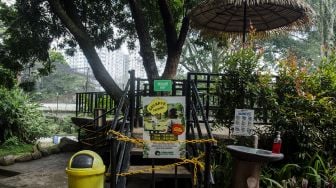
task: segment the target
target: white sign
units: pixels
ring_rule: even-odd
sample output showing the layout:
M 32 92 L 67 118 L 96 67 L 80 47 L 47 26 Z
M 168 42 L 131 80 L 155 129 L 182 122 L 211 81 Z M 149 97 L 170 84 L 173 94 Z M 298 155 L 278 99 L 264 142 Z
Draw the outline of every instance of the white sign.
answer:
M 233 130 L 233 135 L 247 136 L 251 136 L 253 132 L 254 118 L 254 110 L 248 109 L 235 109 L 234 125 L 231 127 Z
M 177 142 L 178 141 L 184 141 L 186 138 L 185 108 L 185 97 L 143 97 L 143 115 L 144 117 L 143 122 L 144 128 L 143 135 L 143 139 L 145 142 L 143 156 L 145 158 L 185 158 L 185 143 Z M 170 143 L 164 143 L 165 141 Z

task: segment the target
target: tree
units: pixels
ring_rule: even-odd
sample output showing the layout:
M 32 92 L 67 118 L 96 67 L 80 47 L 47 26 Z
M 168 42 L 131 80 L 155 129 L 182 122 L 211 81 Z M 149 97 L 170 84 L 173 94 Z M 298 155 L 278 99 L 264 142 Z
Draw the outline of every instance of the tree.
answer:
M 97 80 L 108 93 L 117 98 L 121 96 L 121 90 L 109 75 L 100 60 L 95 48 L 105 46 L 112 50 L 120 47 L 121 43 L 127 41 L 130 47 L 134 46 L 135 39 L 139 39 L 140 49 L 140 54 L 143 59 L 143 64 L 149 79 L 152 80 L 159 77 L 158 70 L 155 61 L 155 55 L 160 58 L 166 58 L 166 64 L 162 77 L 167 78 L 172 78 L 176 75 L 176 71 L 182 51 L 182 47 L 189 29 L 189 19 L 187 16 L 187 11 L 192 5 L 187 1 L 176 0 L 174 1 L 162 0 L 152 1 L 130 0 L 120 0 L 116 1 L 104 0 L 98 2 L 94 1 L 76 0 L 17 0 L 14 6 L 10 7 L 2 5 L 1 13 L 1 18 L 8 28 L 6 32 L 10 36 L 3 41 L 11 52 L 6 56 L 11 57 L 11 63 L 5 63 L 13 65 L 14 59 L 19 66 L 36 60 L 48 62 L 47 50 L 50 49 L 51 43 L 55 39 L 63 40 L 59 43 L 63 46 L 74 47 L 77 43 L 84 53 L 90 65 Z M 15 46 L 18 47 L 20 43 L 30 47 L 29 52 L 20 52 L 15 54 Z M 12 17 L 8 16 L 7 11 L 12 12 Z
M 35 86 L 34 95 L 34 99 L 41 101 L 41 100 L 45 101 L 45 100 L 49 102 L 54 100 L 58 95 L 65 96 L 69 94 L 73 96 L 75 92 L 91 91 L 95 89 L 95 85 L 91 82 L 90 83 L 91 77 L 88 73 L 88 69 L 84 70 L 87 75 L 76 72 L 69 66 L 61 53 L 54 51 L 50 51 L 50 59 L 52 63 L 53 67 L 52 72 L 46 76 L 40 76 Z M 34 75 L 34 72 L 30 73 Z
M 213 38 L 207 38 L 201 37 L 194 33 L 190 33 L 190 34 L 186 40 L 183 50 L 180 63 L 182 67 L 191 72 L 198 72 L 217 73 L 221 73 L 222 69 L 223 63 L 233 51 L 237 45 L 235 45 L 234 39 L 226 39 L 220 40 Z
M 283 57 L 287 56 L 287 52 L 290 51 L 296 55 L 300 59 L 305 59 L 312 60 L 317 64 L 319 64 L 322 58 L 330 55 L 335 47 L 335 33 L 336 25 L 335 27 L 336 9 L 336 2 L 332 0 L 308 0 L 308 3 L 312 6 L 316 13 L 315 24 L 312 28 L 309 28 L 304 31 L 295 33 L 291 33 L 287 35 L 272 37 L 270 39 L 260 42 L 261 46 L 265 49 L 266 56 L 265 56 L 268 61 L 274 61 L 278 55 Z

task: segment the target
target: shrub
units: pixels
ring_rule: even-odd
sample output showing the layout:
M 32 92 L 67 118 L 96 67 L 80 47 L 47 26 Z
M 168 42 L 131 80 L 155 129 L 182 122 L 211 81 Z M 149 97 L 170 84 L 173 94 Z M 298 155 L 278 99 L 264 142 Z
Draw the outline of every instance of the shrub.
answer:
M 216 114 L 217 121 L 230 127 L 233 121 L 235 108 L 244 108 L 255 109 L 255 121 L 272 124 L 268 130 L 264 128 L 260 133 L 260 148 L 269 149 L 276 131 L 281 131 L 283 140 L 283 152 L 285 155 L 285 161 L 290 162 L 303 161 L 311 156 L 308 156 L 313 153 L 320 152 L 327 157 L 336 155 L 336 133 L 335 129 L 336 113 L 336 54 L 324 59 L 318 67 L 312 67 L 307 62 L 299 63 L 296 58 L 292 56 L 280 62 L 278 75 L 275 83 L 270 84 L 271 80 L 271 76 L 257 74 L 257 67 L 255 64 L 255 55 L 251 52 L 247 51 L 245 55 L 240 53 L 235 54 L 233 60 L 238 61 L 240 56 L 248 59 L 247 60 L 234 63 L 228 63 L 236 66 L 227 68 L 228 76 L 220 82 L 217 91 L 221 99 L 220 104 L 222 109 Z M 243 65 L 252 62 L 250 67 Z
M 299 161 L 308 157 L 312 153 L 322 152 L 326 156 L 336 156 L 336 133 L 335 129 L 336 111 L 335 95 L 336 83 L 336 73 L 335 58 L 332 57 L 323 61 L 319 67 L 313 69 L 308 66 L 299 66 L 295 58 L 290 58 L 283 62 L 280 71 L 279 78 L 276 84 L 277 101 L 277 105 L 272 114 L 272 132 L 279 130 L 283 132 L 283 151 L 287 156 L 287 160 L 291 162 Z
M 1 119 L 0 130 L 0 142 L 3 142 L 12 137 L 16 136 L 20 142 L 30 143 L 36 140 L 37 138 L 48 135 L 50 133 L 49 128 L 44 117 L 38 107 L 37 103 L 32 103 L 28 95 L 26 94 L 20 89 L 15 88 L 10 90 L 4 88 L 0 88 L 0 115 Z
M 331 166 L 331 159 L 325 159 L 316 153 L 314 156 L 310 157 L 306 164 L 301 165 L 295 164 L 287 164 L 283 166 L 283 167 L 279 169 L 275 168 L 268 168 L 263 170 L 263 174 L 261 177 L 261 187 L 277 187 L 281 188 L 294 187 L 303 187 L 301 188 L 310 187 L 335 187 L 336 183 L 336 166 Z

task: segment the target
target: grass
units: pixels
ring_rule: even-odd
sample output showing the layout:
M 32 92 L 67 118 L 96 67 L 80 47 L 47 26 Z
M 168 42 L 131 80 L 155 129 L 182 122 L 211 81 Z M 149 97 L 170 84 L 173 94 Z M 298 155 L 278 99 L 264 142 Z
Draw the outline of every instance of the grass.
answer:
M 20 144 L 22 143 L 15 145 L 0 146 L 0 157 L 8 155 L 17 155 L 23 153 L 32 152 L 33 150 L 33 144 Z

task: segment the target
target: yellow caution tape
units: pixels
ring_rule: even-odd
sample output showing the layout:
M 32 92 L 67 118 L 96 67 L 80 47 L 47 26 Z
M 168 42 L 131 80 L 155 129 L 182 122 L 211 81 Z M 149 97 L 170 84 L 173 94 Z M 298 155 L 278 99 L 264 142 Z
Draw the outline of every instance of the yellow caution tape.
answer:
M 107 135 L 115 135 L 117 140 L 121 141 L 130 142 L 139 145 L 144 145 L 144 143 L 161 143 L 165 144 L 178 143 L 189 143 L 193 144 L 198 143 L 217 143 L 217 140 L 213 139 L 207 139 L 189 140 L 185 140 L 167 141 L 149 141 L 141 139 L 131 138 L 128 137 L 124 135 L 119 132 L 113 130 L 109 130 L 107 133 Z
M 204 153 L 199 156 L 191 159 L 181 158 L 182 161 L 180 162 L 175 163 L 162 166 L 156 167 L 140 170 L 138 170 L 127 172 L 117 174 L 117 176 L 125 176 L 144 173 L 149 172 L 154 170 L 158 170 L 175 167 L 176 166 L 181 166 L 181 165 L 190 163 L 194 165 L 194 169 L 193 175 L 194 173 L 193 181 L 195 185 L 197 181 L 197 170 L 199 167 L 202 171 L 204 168 L 204 162 L 200 161 L 200 159 L 204 157 Z M 122 134 L 119 132 L 112 130 L 107 131 L 108 136 L 114 135 L 118 141 L 130 142 L 133 143 L 137 145 L 143 145 L 146 143 L 168 143 L 166 144 L 173 143 L 189 143 L 193 144 L 198 143 L 217 143 L 217 140 L 213 139 L 209 139 L 189 140 L 165 141 L 149 141 L 141 139 L 131 138 Z M 110 174 L 106 172 L 106 176 L 110 176 Z
M 204 170 L 204 162 L 203 162 L 199 160 L 204 157 L 204 153 L 199 156 L 191 159 L 182 158 L 179 160 L 183 160 L 182 161 L 175 163 L 162 166 L 154 167 L 140 170 L 136 170 L 122 173 L 118 173 L 117 176 L 127 176 L 131 175 L 140 174 L 157 170 L 167 169 L 168 168 L 172 168 L 176 166 L 179 166 L 190 163 L 194 165 L 193 174 L 193 181 L 195 185 L 197 181 L 197 169 L 200 168 L 200 170 Z M 109 173 L 105 173 L 106 176 L 111 176 L 111 174 Z

